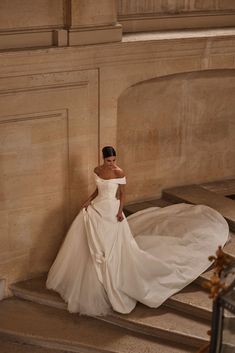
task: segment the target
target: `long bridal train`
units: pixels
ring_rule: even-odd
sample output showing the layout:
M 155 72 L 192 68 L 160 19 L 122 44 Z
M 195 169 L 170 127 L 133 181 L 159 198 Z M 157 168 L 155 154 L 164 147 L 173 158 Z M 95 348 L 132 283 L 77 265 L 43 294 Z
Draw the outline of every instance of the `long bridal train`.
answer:
M 116 216 L 119 206 L 119 201 L 116 197 L 118 184 L 126 184 L 125 178 L 120 178 L 106 180 L 94 175 L 98 189 L 98 195 L 87 209 L 83 209 L 75 219 L 70 228 L 59 252 L 49 272 L 46 285 L 60 294 L 68 304 L 68 311 L 91 315 L 104 315 L 109 313 L 111 309 L 123 313 L 129 313 L 135 306 L 137 301 L 152 307 L 158 307 L 169 297 L 190 283 L 209 267 L 210 263 L 207 257 L 215 252 L 219 245 L 224 245 L 227 241 L 229 232 L 227 223 L 218 212 L 206 206 L 200 205 L 178 204 L 162 208 L 153 207 L 136 213 L 121 222 L 117 221 Z

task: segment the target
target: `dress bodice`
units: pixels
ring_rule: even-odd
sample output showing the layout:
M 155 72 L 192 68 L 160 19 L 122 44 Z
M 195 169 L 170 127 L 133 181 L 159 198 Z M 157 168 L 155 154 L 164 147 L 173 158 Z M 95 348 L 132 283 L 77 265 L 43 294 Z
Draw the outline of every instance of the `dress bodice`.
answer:
M 95 173 L 95 178 L 96 184 L 98 188 L 98 198 L 115 198 L 116 196 L 117 191 L 119 183 L 120 184 L 126 184 L 126 177 L 109 179 L 104 179 L 100 177 Z

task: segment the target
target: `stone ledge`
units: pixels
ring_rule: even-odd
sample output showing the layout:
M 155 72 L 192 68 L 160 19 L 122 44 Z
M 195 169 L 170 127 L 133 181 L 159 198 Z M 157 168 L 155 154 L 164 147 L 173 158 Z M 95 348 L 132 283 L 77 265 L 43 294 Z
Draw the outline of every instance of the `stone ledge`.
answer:
M 154 200 L 149 200 L 141 202 L 129 204 L 124 207 L 124 212 L 126 216 L 128 216 L 134 213 L 150 207 L 165 207 L 171 205 L 172 203 L 167 201 L 163 199 L 152 199 Z
M 154 67 L 154 73 L 145 78 L 150 78 L 170 75 L 185 72 L 191 72 L 212 69 L 235 69 L 235 29 L 224 29 L 222 30 L 199 30 L 166 32 L 162 33 L 157 32 L 134 35 L 125 35 L 122 42 L 81 46 L 40 48 L 35 49 L 15 50 L 0 53 L 0 75 L 5 77 L 46 72 L 71 71 L 71 67 L 75 69 L 83 70 L 92 69 L 96 67 L 104 68 L 113 66 L 128 65 L 143 64 Z M 207 57 L 206 62 L 201 60 L 202 57 Z M 131 82 L 132 85 L 141 80 Z M 164 59 L 164 66 L 161 64 Z
M 68 30 L 61 28 L 53 28 L 37 29 L 33 28 L 24 30 L 0 31 L 0 50 L 5 51 L 17 49 L 18 50 L 43 48 L 54 47 L 61 47 L 83 45 L 87 45 L 107 43 L 118 42 L 122 40 L 122 27 L 119 23 L 115 25 L 73 28 Z
M 49 29 L 32 29 L 26 30 L 8 31 L 0 32 L 0 50 L 6 50 L 21 49 L 43 47 L 51 47 L 55 45 L 55 29 L 47 28 Z M 56 32 L 59 32 L 58 28 Z
M 122 42 L 127 43 L 131 42 L 152 41 L 175 40 L 190 39 L 213 38 L 224 38 L 232 36 L 233 38 L 235 35 L 235 28 L 219 28 L 211 29 L 205 28 L 207 29 L 197 29 L 179 30 L 181 29 L 170 31 L 156 31 L 136 33 L 128 33 L 123 35 Z
M 119 22 L 122 24 L 124 33 L 141 32 L 150 31 L 165 30 L 188 29 L 196 28 L 229 27 L 233 27 L 235 23 L 235 11 L 203 11 L 205 12 L 193 11 L 195 12 L 190 12 L 171 14 L 161 14 L 157 13 L 120 15 L 118 18 Z
M 213 182 L 205 183 L 201 184 L 202 187 L 211 191 L 222 195 L 227 196 L 235 194 L 235 179 L 225 179 L 227 180 L 222 180 Z
M 122 40 L 122 26 L 119 24 L 114 24 L 116 25 L 103 26 L 74 28 L 69 30 L 68 33 L 69 46 L 83 45 L 87 45 L 105 43 L 118 42 Z

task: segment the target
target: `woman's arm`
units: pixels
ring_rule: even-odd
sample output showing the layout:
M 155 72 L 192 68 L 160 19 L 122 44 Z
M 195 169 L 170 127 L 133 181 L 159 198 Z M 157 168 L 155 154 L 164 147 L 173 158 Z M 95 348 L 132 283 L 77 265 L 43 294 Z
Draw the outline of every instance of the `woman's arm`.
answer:
M 87 200 L 82 206 L 81 208 L 83 208 L 87 209 L 87 208 L 90 204 L 93 199 L 98 195 L 98 188 L 96 188 L 96 189 L 90 196 Z
M 119 208 L 117 215 L 117 219 L 118 221 L 122 221 L 124 218 L 123 214 L 123 210 L 125 198 L 125 185 L 121 185 L 120 183 L 119 188 L 119 190 L 118 191 L 120 203 Z

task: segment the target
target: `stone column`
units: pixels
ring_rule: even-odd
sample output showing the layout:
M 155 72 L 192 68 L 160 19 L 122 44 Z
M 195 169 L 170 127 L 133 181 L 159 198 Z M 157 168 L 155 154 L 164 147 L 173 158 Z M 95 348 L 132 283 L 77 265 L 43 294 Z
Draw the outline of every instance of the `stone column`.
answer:
M 70 16 L 68 19 L 68 23 L 69 45 L 81 45 L 103 43 L 120 41 L 122 37 L 122 26 L 117 23 L 117 4 L 116 0 L 70 0 L 68 12 Z

